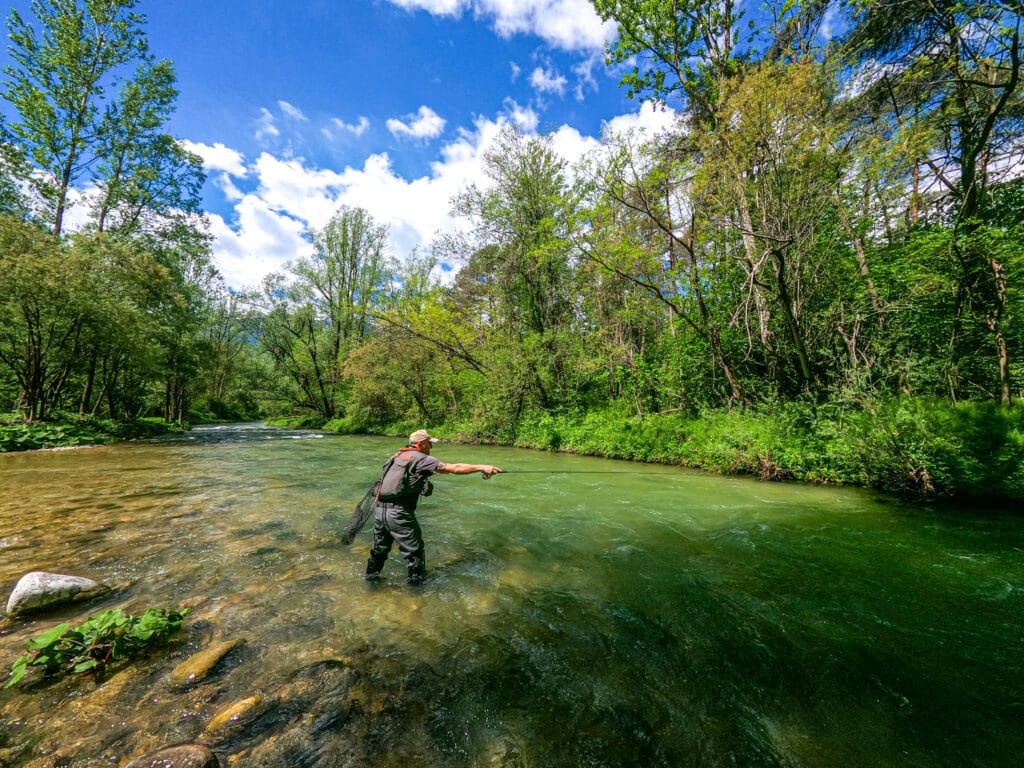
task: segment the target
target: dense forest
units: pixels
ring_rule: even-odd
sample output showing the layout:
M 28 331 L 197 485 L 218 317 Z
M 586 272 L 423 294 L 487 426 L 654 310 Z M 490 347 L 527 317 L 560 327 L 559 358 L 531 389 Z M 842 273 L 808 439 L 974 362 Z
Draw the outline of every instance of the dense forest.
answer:
M 202 164 L 165 131 L 177 94 L 173 64 L 151 54 L 135 0 L 35 0 L 32 21 L 10 12 L 7 23 L 13 60 L 4 79 L 0 197 L 0 402 L 9 448 L 41 425 L 125 425 L 146 417 L 177 424 L 274 417 L 339 431 L 399 434 L 424 425 L 450 438 L 584 452 L 783 478 L 870 485 L 904 492 L 1024 498 L 1022 271 L 1024 267 L 1024 112 L 1020 7 L 1000 1 L 913 0 L 769 1 L 755 25 L 734 2 L 593 0 L 596 11 L 619 30 L 605 55 L 631 97 L 665 104 L 680 115 L 673 128 L 657 136 L 608 136 L 597 153 L 570 167 L 546 137 L 506 129 L 484 159 L 488 185 L 465 189 L 450 205 L 465 227 L 423 253 L 393 254 L 386 226 L 360 208 L 341 208 L 323 230 L 307 233 L 314 250 L 248 294 L 228 291 L 214 268 L 200 199 Z M 460 265 L 453 281 L 437 278 L 441 260 Z

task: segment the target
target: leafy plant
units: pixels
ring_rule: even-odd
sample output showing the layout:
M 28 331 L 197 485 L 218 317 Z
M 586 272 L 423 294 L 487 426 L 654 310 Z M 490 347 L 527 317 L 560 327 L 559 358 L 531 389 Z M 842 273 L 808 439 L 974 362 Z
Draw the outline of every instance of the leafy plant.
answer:
M 163 642 L 180 629 L 189 609 L 177 611 L 151 608 L 138 616 L 124 614 L 120 609 L 109 610 L 92 617 L 74 630 L 69 623 L 61 624 L 27 642 L 27 652 L 12 665 L 11 678 L 4 687 L 8 688 L 17 684 L 27 672 L 29 667 L 42 667 L 45 675 L 51 675 L 60 672 L 90 672 L 99 677 L 110 663 L 138 655 L 151 646 Z

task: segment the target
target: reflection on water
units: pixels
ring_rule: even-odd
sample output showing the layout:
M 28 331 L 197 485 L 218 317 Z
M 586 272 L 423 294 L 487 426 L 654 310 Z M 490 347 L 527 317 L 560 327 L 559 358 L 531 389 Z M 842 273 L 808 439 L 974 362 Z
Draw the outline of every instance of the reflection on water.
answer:
M 200 741 L 214 749 L 225 766 L 290 766 L 1009 766 L 1024 753 L 1024 639 L 1024 526 L 1014 517 L 904 507 L 862 492 L 758 483 L 596 459 L 484 447 L 438 445 L 441 460 L 495 463 L 513 471 L 485 482 L 478 476 L 438 478 L 436 493 L 421 505 L 430 580 L 419 589 L 405 586 L 403 564 L 393 557 L 379 586 L 360 580 L 369 547 L 369 527 L 347 548 L 337 538 L 350 512 L 397 443 L 392 440 L 284 431 L 245 425 L 198 429 L 177 439 L 79 450 L 0 455 L 0 594 L 31 569 L 75 573 L 115 586 L 102 601 L 41 618 L 0 624 L 0 664 L 9 667 L 29 639 L 61 621 L 76 621 L 105 608 L 191 607 L 185 630 L 168 648 L 118 671 L 98 686 L 87 680 L 43 681 L 33 672 L 21 688 L 0 693 L 0 765 L 21 768 L 42 757 L 64 756 L 74 765 L 122 765 L 131 757 L 173 742 Z M 184 659 L 216 640 L 241 640 L 209 679 L 176 687 L 168 674 Z

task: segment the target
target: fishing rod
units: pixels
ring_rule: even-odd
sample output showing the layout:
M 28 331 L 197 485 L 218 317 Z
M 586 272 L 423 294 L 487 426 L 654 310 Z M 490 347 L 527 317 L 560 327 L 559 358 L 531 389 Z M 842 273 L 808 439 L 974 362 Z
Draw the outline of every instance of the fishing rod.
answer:
M 550 470 L 538 469 L 536 470 L 502 470 L 500 474 L 607 474 L 653 475 L 660 475 L 666 473 L 660 472 L 645 472 L 629 470 Z M 486 473 L 484 474 L 485 480 L 493 475 Z
M 372 514 L 379 497 L 379 484 L 375 484 L 366 492 L 361 501 L 356 504 L 355 509 L 341 535 L 342 544 L 349 545 Z M 642 475 L 664 475 L 664 472 L 641 472 L 629 470 L 566 470 L 526 469 L 524 470 L 503 470 L 499 473 L 482 473 L 483 480 L 488 480 L 495 474 L 546 474 L 550 475 L 559 474 L 619 474 Z

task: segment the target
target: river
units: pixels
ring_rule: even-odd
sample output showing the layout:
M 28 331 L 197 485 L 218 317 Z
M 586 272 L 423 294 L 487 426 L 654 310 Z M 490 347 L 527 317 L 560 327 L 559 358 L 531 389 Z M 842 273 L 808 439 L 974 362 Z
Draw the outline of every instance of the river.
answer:
M 1020 766 L 1024 739 L 1024 518 L 1005 512 L 910 505 L 865 491 L 716 477 L 674 468 L 504 448 L 439 444 L 433 453 L 442 460 L 497 464 L 510 471 L 486 481 L 480 475 L 435 477 L 435 493 L 420 503 L 430 577 L 421 587 L 406 586 L 402 561 L 393 552 L 380 585 L 363 582 L 370 525 L 347 547 L 339 532 L 388 455 L 401 444 L 395 440 L 235 425 L 197 428 L 180 438 L 79 449 L 0 455 L 0 599 L 30 570 L 86 575 L 115 589 L 95 602 L 0 625 L 0 664 L 5 670 L 23 653 L 26 641 L 62 621 L 78 622 L 103 609 L 190 608 L 184 628 L 169 644 L 96 682 L 84 677 L 44 679 L 33 669 L 20 686 L 0 692 L 0 766 L 115 766 L 167 744 L 200 741 L 214 750 L 223 766 L 292 768 L 350 766 L 490 766 L 543 768 L 565 766 L 957 766 Z M 217 640 L 240 641 L 207 679 L 175 686 L 168 675 L 182 661 Z M 241 702 L 240 716 L 211 728 L 216 716 Z

